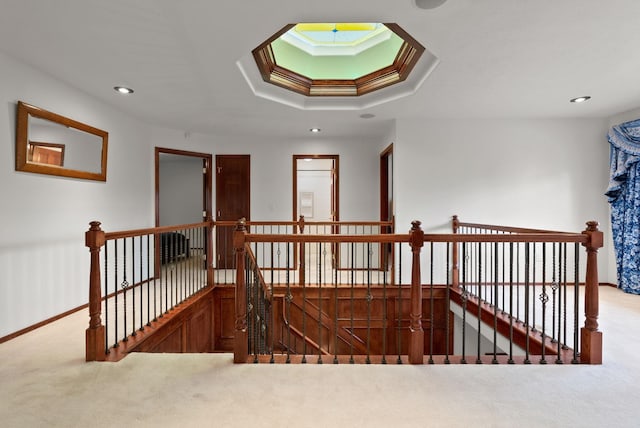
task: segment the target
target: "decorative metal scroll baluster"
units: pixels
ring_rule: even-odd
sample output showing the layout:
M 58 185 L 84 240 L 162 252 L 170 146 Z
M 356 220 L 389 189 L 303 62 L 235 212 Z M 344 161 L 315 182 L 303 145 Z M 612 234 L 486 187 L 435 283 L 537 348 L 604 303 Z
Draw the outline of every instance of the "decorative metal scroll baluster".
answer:
M 114 330 L 114 343 L 113 347 L 116 348 L 119 346 L 119 342 L 118 337 L 119 337 L 118 326 L 118 296 L 119 292 L 118 281 L 118 240 L 114 240 L 114 282 L 113 286 L 114 292 L 114 319 L 115 323 Z
M 557 314 L 558 315 L 557 322 L 557 333 L 554 327 L 554 334 L 557 334 L 556 339 L 557 348 L 556 352 L 557 352 L 556 364 L 563 364 L 563 361 L 561 357 L 562 340 L 561 339 L 562 328 L 561 323 L 562 312 L 561 308 L 563 303 L 562 296 L 562 292 L 564 287 L 566 290 L 566 286 L 561 288 L 563 265 L 561 261 L 563 257 L 563 248 L 562 244 L 557 244 L 558 248 L 558 272 L 557 283 L 554 278 L 554 284 L 557 291 L 558 298 L 557 309 L 558 307 Z M 566 271 L 566 264 L 564 268 Z M 555 295 L 555 289 L 554 291 L 554 297 Z M 555 322 L 555 315 L 554 320 Z
M 542 330 L 541 334 L 542 340 L 542 344 L 541 357 L 540 364 L 547 364 L 546 357 L 546 306 L 549 300 L 549 297 L 546 291 L 546 248 L 546 243 L 542 243 L 542 248 L 542 290 L 539 298 L 542 304 Z
M 552 295 L 551 300 L 552 314 L 551 319 L 552 323 L 551 332 L 551 342 L 556 344 L 556 303 L 557 301 L 556 296 L 558 288 L 558 284 L 556 280 L 556 249 L 558 244 L 554 243 L 552 245 L 552 281 L 551 285 Z M 560 267 L 558 264 L 558 270 Z
M 532 313 L 532 321 L 527 316 L 527 323 L 531 322 L 530 323 L 532 333 L 537 331 L 536 324 L 536 306 L 535 302 L 536 290 L 536 259 L 537 261 L 536 252 L 536 243 L 532 243 L 533 250 L 533 254 L 532 259 L 533 263 L 533 267 L 531 270 L 533 276 L 531 284 L 532 286 L 532 291 L 533 301 L 530 301 L 531 306 L 530 310 Z
M 127 256 L 126 237 L 123 241 L 123 280 L 121 286 L 123 293 L 123 317 L 124 335 L 122 341 L 125 342 L 128 340 L 127 337 L 127 291 L 129 286 L 129 282 L 127 280 Z
M 568 307 L 567 303 L 568 299 L 567 292 L 567 288 L 568 283 L 567 278 L 568 267 L 567 262 L 568 258 L 567 253 L 568 248 L 567 243 L 563 243 L 564 251 L 563 263 L 565 267 L 564 271 L 563 284 L 563 292 L 564 296 L 563 303 L 563 327 L 564 325 L 563 334 L 563 349 L 567 349 L 568 345 L 567 326 L 568 323 L 567 318 L 567 313 Z

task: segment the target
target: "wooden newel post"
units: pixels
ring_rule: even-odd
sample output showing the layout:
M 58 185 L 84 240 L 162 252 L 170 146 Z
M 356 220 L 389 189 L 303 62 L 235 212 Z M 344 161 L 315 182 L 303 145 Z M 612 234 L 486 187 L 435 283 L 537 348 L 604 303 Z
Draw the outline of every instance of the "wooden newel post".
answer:
M 238 221 L 233 237 L 233 243 L 236 259 L 236 276 L 235 299 L 235 333 L 234 356 L 234 363 L 246 363 L 248 356 L 248 335 L 247 312 L 247 295 L 245 279 L 245 245 L 246 225 L 246 220 L 243 218 Z
M 90 252 L 89 305 L 89 326 L 86 331 L 86 361 L 104 361 L 106 357 L 105 348 L 105 328 L 101 323 L 101 301 L 102 303 L 101 289 L 100 260 L 99 255 L 101 247 L 105 244 L 105 234 L 100 227 L 101 222 L 96 221 L 90 222 L 90 228 L 85 234 L 85 245 L 89 248 Z
M 603 246 L 603 233 L 598 230 L 598 222 L 590 220 L 587 224 L 587 228 L 583 233 L 589 235 L 589 240 L 585 245 L 587 253 L 587 259 L 585 289 L 585 324 L 581 331 L 581 342 L 580 359 L 581 363 L 592 364 L 602 364 L 602 332 L 598 331 L 599 299 L 599 283 L 597 263 L 597 250 Z
M 451 283 L 453 288 L 456 289 L 459 287 L 459 275 L 458 246 L 458 242 L 454 241 L 452 244 L 452 274 Z M 458 216 L 454 215 L 452 219 L 452 233 L 457 235 L 459 228 L 459 223 Z
M 410 320 L 410 331 L 408 356 L 410 364 L 423 364 L 424 348 L 424 332 L 421 321 L 422 313 L 422 290 L 420 266 L 420 253 L 424 243 L 424 233 L 420 227 L 421 221 L 413 221 L 410 233 L 409 241 L 412 251 L 411 299 Z

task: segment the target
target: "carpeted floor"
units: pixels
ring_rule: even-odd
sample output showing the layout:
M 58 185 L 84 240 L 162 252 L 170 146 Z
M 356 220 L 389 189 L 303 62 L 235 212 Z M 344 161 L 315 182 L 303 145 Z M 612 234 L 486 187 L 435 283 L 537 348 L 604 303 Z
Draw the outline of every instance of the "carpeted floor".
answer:
M 0 427 L 110 427 L 114 426 L 221 427 L 590 427 L 640 427 L 640 361 L 636 360 L 640 354 L 640 296 L 632 296 L 604 286 L 601 290 L 600 325 L 604 335 L 604 364 L 600 366 L 540 365 L 523 366 L 491 365 L 412 366 L 406 365 L 233 365 L 231 354 L 132 354 L 119 363 L 84 363 L 84 335 L 89 316 L 83 311 L 0 345 Z

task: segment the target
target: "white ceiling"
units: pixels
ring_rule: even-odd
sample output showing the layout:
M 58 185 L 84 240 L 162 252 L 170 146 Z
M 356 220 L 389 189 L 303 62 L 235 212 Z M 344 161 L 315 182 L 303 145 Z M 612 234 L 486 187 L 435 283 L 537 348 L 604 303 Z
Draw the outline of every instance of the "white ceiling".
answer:
M 36 67 L 144 121 L 189 132 L 229 134 L 265 134 L 280 138 L 307 136 L 309 127 L 321 127 L 324 135 L 370 136 L 383 133 L 393 118 L 408 117 L 469 118 L 508 117 L 605 117 L 640 107 L 640 0 L 450 0 L 435 10 L 418 10 L 412 0 L 283 0 L 259 1 L 163 0 L 0 0 L 0 51 Z M 414 95 L 361 111 L 305 111 L 255 97 L 240 72 L 236 62 L 288 22 L 396 22 L 441 59 L 437 67 Z M 119 96 L 112 88 L 117 84 L 135 88 L 135 95 Z M 570 105 L 569 98 L 591 94 L 591 102 Z M 375 113 L 374 119 L 360 119 L 360 113 Z

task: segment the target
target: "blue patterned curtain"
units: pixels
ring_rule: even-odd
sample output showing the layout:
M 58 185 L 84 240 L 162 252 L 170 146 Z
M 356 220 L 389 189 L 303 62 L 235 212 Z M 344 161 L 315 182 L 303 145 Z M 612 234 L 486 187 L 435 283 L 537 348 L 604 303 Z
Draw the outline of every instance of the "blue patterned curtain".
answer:
M 612 127 L 608 135 L 608 140 L 611 144 L 610 151 L 610 181 L 606 194 L 611 205 L 611 218 L 613 238 L 616 255 L 618 287 L 627 293 L 640 294 L 640 127 L 640 119 Z

